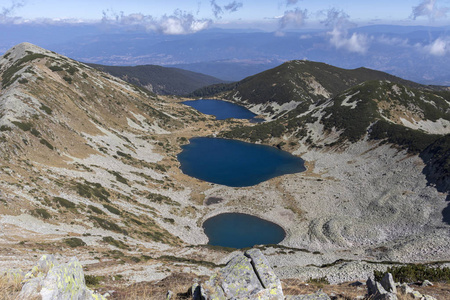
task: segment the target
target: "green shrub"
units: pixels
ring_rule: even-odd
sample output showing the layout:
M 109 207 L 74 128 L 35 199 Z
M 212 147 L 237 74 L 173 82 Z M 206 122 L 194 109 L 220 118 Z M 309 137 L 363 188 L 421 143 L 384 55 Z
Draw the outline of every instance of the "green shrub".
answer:
M 34 215 L 40 217 L 44 219 L 48 219 L 51 218 L 51 214 L 46 211 L 48 210 L 41 208 L 37 208 L 39 209 L 36 209 L 32 211 L 32 215 Z
M 75 204 L 72 202 L 68 200 L 61 197 L 54 197 L 53 200 L 58 203 L 62 206 L 66 208 L 72 209 L 70 208 L 75 208 Z
M 77 182 L 74 187 L 78 194 L 83 197 L 90 198 L 94 197 L 107 202 L 110 202 L 108 198 L 109 196 L 110 198 L 110 193 L 100 184 L 87 181 L 83 182 L 85 183 L 81 183 Z
M 2 125 L 0 128 L 0 130 L 1 132 L 6 131 L 11 131 L 11 128 L 5 125 Z
M 52 145 L 46 140 L 42 138 L 40 139 L 40 143 L 46 146 L 51 150 L 55 150 L 54 149 L 53 145 Z
M 128 185 L 128 183 L 127 179 L 122 176 L 122 175 L 115 171 L 109 171 L 111 174 L 115 176 L 117 181 L 122 183 Z
M 51 66 L 48 68 L 54 72 L 59 71 L 63 71 L 63 68 L 57 65 L 52 66 L 54 65 Z
M 47 106 L 43 104 L 42 103 L 40 109 L 47 113 L 49 115 L 53 114 L 52 113 L 52 109 Z
M 119 151 L 116 152 L 117 154 L 118 155 L 128 159 L 132 159 L 132 156 L 126 153 Z
M 110 221 L 103 219 L 99 217 L 94 216 L 90 216 L 89 218 L 94 221 L 102 228 L 106 230 L 115 231 L 113 232 L 123 233 L 123 230 L 116 224 Z
M 73 248 L 82 246 L 86 246 L 86 244 L 82 239 L 73 237 L 75 238 L 68 238 L 64 239 L 64 243 Z
M 28 80 L 25 78 L 21 78 L 18 82 L 22 84 L 28 83 Z
M 312 278 L 310 277 L 307 281 L 307 283 L 312 283 L 322 285 L 328 285 L 330 284 L 327 278 L 325 277 L 316 278 Z
M 24 123 L 16 121 L 12 121 L 12 123 L 22 130 L 25 131 L 30 131 L 32 127 L 32 124 L 30 123 Z
M 90 287 L 94 287 L 98 285 L 100 282 L 100 281 L 104 280 L 104 276 L 86 275 L 84 276 L 86 285 Z
M 30 133 L 37 137 L 39 137 L 41 135 L 39 131 L 34 128 L 32 128 L 30 132 L 32 132 Z
M 63 79 L 70 84 L 72 83 L 72 78 L 69 76 L 65 75 L 64 77 L 63 75 Z
M 129 249 L 129 246 L 122 242 L 122 241 L 114 239 L 113 237 L 109 236 L 105 237 L 103 237 L 102 240 L 107 243 L 120 249 Z
M 426 280 L 434 281 L 439 282 L 450 282 L 450 268 L 446 267 L 440 268 L 432 267 L 427 265 L 419 264 L 407 264 L 409 265 L 397 266 L 389 267 L 386 272 L 391 273 L 393 277 L 396 282 L 414 282 Z M 375 280 L 380 281 L 383 276 L 385 272 L 378 271 L 374 271 Z
M 121 211 L 114 207 L 108 204 L 103 204 L 104 209 L 105 208 L 112 213 L 117 215 L 121 215 Z
M 92 205 L 88 205 L 88 208 L 95 213 L 100 214 L 105 214 L 102 210 L 97 207 Z

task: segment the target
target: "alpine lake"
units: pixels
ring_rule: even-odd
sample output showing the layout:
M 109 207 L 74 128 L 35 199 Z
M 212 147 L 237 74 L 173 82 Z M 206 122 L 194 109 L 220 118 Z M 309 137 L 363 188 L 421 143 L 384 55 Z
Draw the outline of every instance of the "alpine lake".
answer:
M 274 147 L 249 143 L 235 140 L 209 137 L 196 137 L 189 140 L 189 144 L 182 146 L 182 151 L 177 157 L 181 165 L 181 170 L 185 174 L 207 182 L 234 187 L 243 187 L 252 186 L 281 175 L 297 173 L 305 171 L 304 161 L 300 158 Z M 204 232 L 208 236 L 210 245 L 237 248 L 251 247 L 258 244 L 277 244 L 285 238 L 286 234 L 283 228 L 272 222 L 251 215 L 238 213 L 223 213 L 207 219 L 203 224 Z M 246 119 L 253 119 L 255 115 L 244 107 L 226 101 L 205 99 L 203 100 L 187 101 L 182 103 L 193 107 L 203 113 L 215 115 L 217 119 L 237 118 Z

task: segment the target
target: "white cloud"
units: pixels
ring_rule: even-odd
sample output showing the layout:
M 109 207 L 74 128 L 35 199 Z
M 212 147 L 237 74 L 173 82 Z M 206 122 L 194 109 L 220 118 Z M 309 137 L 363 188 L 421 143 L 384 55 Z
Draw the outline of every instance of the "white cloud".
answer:
M 334 27 L 333 30 L 327 33 L 330 37 L 330 42 L 335 48 L 340 49 L 344 49 L 348 51 L 362 54 L 366 53 L 368 49 L 369 39 L 366 35 L 361 34 L 357 33 L 353 33 L 349 38 L 348 32 L 337 27 Z
M 153 31 L 165 34 L 175 35 L 188 34 L 197 32 L 209 28 L 213 21 L 209 19 L 197 19 L 191 14 L 177 10 L 171 15 L 165 15 L 156 20 L 153 16 L 136 13 L 125 15 L 122 11 L 119 15 L 109 11 L 103 13 L 102 23 L 109 25 L 132 26 L 136 26 L 144 28 L 149 31 Z
M 450 54 L 450 37 L 440 37 L 430 44 L 423 47 L 423 48 L 426 52 L 426 53 L 430 54 L 434 56 L 445 56 L 446 54 Z
M 327 32 L 327 34 L 330 38 L 330 43 L 337 49 L 344 49 L 348 51 L 357 53 L 362 54 L 366 53 L 369 47 L 370 38 L 367 35 L 358 33 L 349 34 L 348 30 L 356 25 L 349 21 L 349 16 L 344 12 L 340 10 L 335 9 L 331 9 L 327 11 L 327 18 L 323 22 L 326 26 L 333 27 L 332 30 Z
M 302 10 L 298 8 L 294 9 L 296 10 L 292 10 L 286 11 L 279 21 L 279 30 L 283 29 L 290 25 L 297 27 L 303 26 L 307 17 L 307 10 Z
M 414 6 L 412 9 L 412 18 L 415 19 L 422 16 L 425 16 L 432 20 L 435 19 L 441 18 L 445 18 L 449 9 L 448 7 L 438 7 L 436 4 L 436 0 L 423 0 L 418 6 Z

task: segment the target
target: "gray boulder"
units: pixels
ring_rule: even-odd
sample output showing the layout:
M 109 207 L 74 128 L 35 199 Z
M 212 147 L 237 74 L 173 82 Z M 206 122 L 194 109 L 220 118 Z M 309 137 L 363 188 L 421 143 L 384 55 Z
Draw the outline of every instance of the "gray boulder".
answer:
M 263 254 L 257 249 L 251 249 L 244 254 L 240 254 L 236 256 L 222 269 L 218 273 L 214 275 L 206 282 L 200 285 L 193 286 L 193 299 L 198 300 L 206 300 L 213 299 L 217 300 L 238 299 L 264 299 L 279 300 L 284 299 L 280 281 L 272 270 Z
M 270 295 L 283 295 L 282 287 L 281 282 L 271 268 L 266 258 L 259 249 L 251 249 L 244 254 L 251 259 L 251 263 L 254 269 L 256 274 L 261 282 L 264 288 L 269 290 Z
M 52 255 L 44 255 L 32 269 L 25 275 L 24 284 L 20 293 L 17 299 L 33 299 L 35 298 L 45 300 L 103 300 L 107 298 L 95 293 L 86 287 L 83 270 L 81 264 L 77 258 L 72 258 L 67 264 L 59 264 Z
M 391 273 L 385 273 L 381 280 L 381 284 L 383 287 L 387 292 L 396 294 L 397 292 L 396 285 L 393 279 L 393 277 Z
M 433 286 L 433 284 L 428 280 L 424 280 L 421 285 L 422 287 Z
M 368 294 L 370 298 L 370 299 L 377 300 L 397 300 L 396 290 L 395 289 L 395 293 L 391 292 L 388 292 L 380 282 L 376 282 L 376 281 L 369 278 L 366 283 L 367 284 Z M 394 282 L 394 286 L 395 288 L 395 284 Z M 385 275 L 383 278 L 386 277 Z M 388 284 L 387 287 L 389 288 Z

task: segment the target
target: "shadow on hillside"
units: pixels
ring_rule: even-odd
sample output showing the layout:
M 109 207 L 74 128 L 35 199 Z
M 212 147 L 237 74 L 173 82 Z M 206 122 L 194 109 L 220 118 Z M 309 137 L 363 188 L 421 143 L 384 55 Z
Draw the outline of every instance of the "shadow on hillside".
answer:
M 448 195 L 447 196 L 446 201 L 448 201 L 449 202 L 447 207 L 442 211 L 443 218 L 442 220 L 449 225 L 450 225 L 450 194 Z

